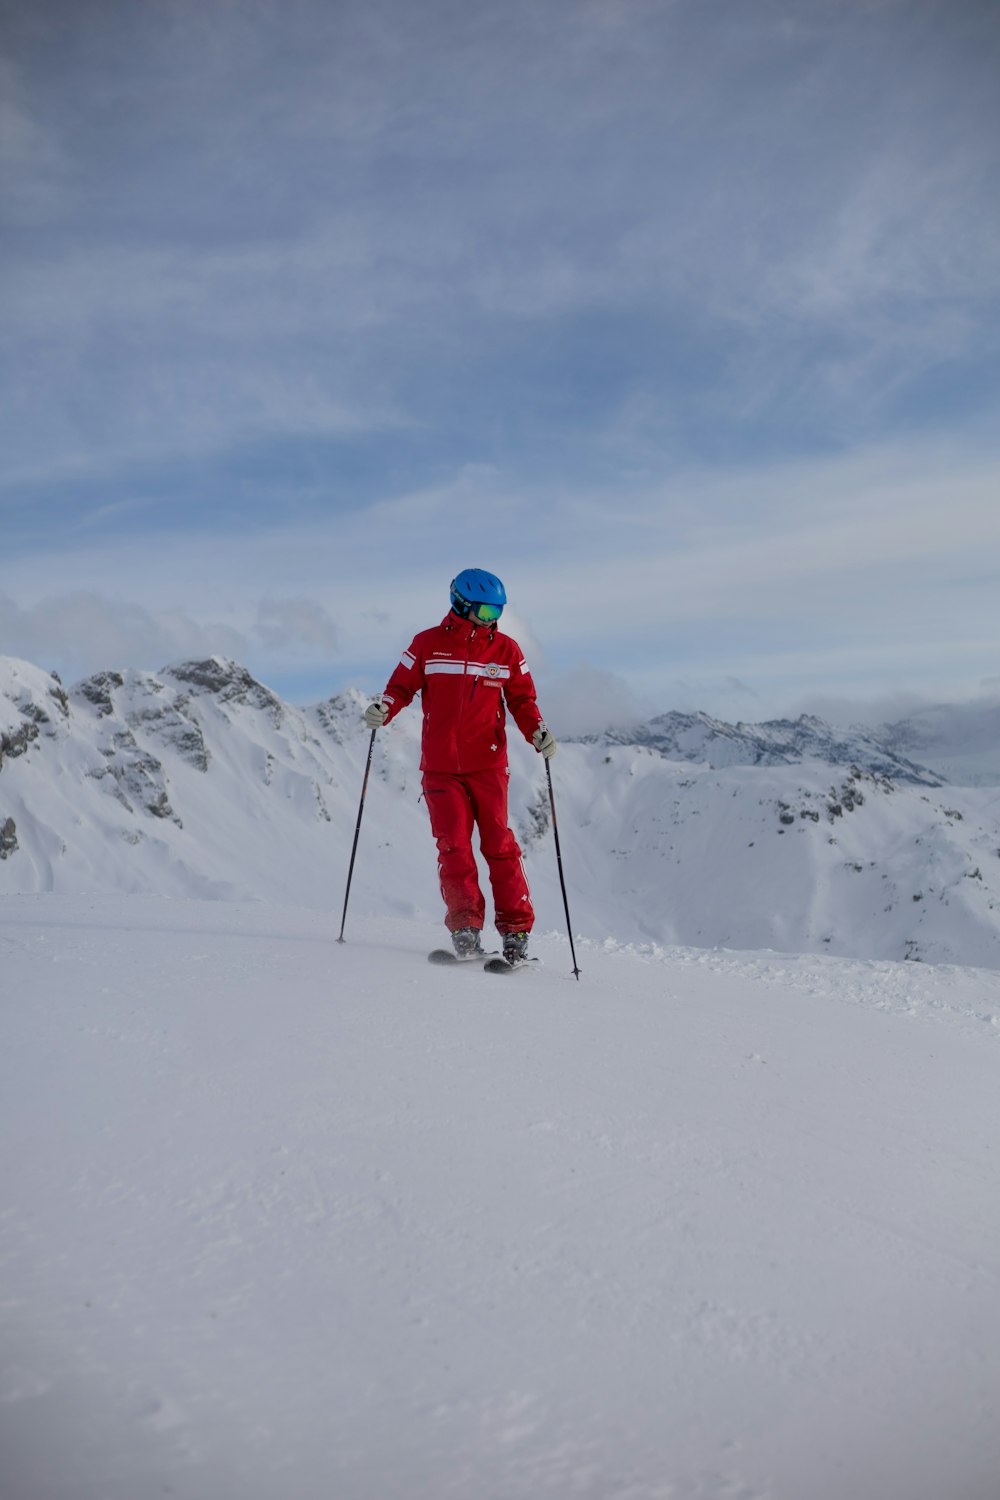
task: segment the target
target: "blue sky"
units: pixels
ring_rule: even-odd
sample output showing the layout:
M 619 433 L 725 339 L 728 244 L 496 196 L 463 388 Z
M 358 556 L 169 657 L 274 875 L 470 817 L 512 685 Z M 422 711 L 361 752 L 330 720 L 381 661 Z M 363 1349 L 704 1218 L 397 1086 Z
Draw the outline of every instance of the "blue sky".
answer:
M 102 666 L 147 666 L 213 650 L 237 656 L 286 697 L 310 702 L 351 683 L 378 689 L 412 633 L 444 615 L 449 578 L 463 566 L 491 567 L 508 582 L 510 628 L 529 649 L 550 719 L 568 729 L 676 706 L 752 718 L 816 707 L 844 717 L 925 699 L 996 693 L 1000 642 L 1000 8 L 990 0 L 505 0 L 142 0 L 0 0 L 0 529 L 0 649 L 75 676 Z

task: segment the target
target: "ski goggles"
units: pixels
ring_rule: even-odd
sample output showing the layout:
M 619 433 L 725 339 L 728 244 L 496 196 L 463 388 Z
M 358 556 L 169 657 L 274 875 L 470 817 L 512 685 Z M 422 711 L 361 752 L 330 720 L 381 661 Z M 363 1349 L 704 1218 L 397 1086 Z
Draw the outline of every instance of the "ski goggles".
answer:
M 503 607 L 484 603 L 471 603 L 469 612 L 471 617 L 483 623 L 492 623 L 497 621 L 500 617 Z

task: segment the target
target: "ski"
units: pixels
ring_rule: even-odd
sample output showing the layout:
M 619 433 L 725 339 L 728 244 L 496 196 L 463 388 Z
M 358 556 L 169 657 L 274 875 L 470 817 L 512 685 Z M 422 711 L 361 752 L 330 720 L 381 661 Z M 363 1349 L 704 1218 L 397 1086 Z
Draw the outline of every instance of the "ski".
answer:
M 536 957 L 524 958 L 511 962 L 500 956 L 488 959 L 484 966 L 484 971 L 493 974 L 501 974 L 510 973 L 538 962 Z
M 463 958 L 459 958 L 451 949 L 434 949 L 428 955 L 428 961 L 434 964 L 443 965 L 466 963 L 477 961 L 482 961 L 491 957 L 489 953 L 482 950 L 474 952 Z

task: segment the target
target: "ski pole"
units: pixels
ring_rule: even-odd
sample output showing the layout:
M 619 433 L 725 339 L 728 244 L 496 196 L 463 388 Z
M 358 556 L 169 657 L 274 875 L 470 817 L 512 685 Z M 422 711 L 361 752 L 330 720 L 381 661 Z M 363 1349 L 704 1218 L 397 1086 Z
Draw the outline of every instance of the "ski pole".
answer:
M 375 743 L 376 729 L 372 729 L 362 787 L 358 814 L 348 874 L 340 933 L 337 941 L 342 944 L 345 940 L 343 936 L 350 890 L 367 787 Z
M 576 962 L 566 888 L 564 877 L 556 814 L 553 786 L 551 772 L 550 761 L 547 757 L 545 762 L 552 819 L 552 824 L 555 841 L 559 877 L 561 886 L 573 966 L 573 973 L 578 982 L 581 973 Z

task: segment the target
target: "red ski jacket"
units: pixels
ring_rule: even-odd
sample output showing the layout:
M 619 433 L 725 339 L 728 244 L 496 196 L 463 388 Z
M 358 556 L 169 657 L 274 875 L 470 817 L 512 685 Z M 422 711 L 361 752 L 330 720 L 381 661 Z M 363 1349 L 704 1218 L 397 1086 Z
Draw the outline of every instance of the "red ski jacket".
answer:
M 451 611 L 440 625 L 417 634 L 392 675 L 383 695 L 389 706 L 387 723 L 421 691 L 423 699 L 422 771 L 460 773 L 507 765 L 504 701 L 525 738 L 528 742 L 543 721 L 537 706 L 535 688 L 517 643 L 493 626 L 474 626 Z

